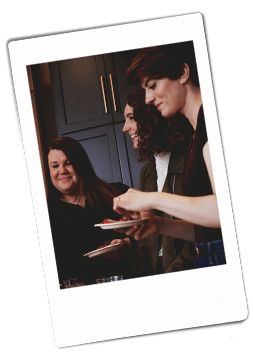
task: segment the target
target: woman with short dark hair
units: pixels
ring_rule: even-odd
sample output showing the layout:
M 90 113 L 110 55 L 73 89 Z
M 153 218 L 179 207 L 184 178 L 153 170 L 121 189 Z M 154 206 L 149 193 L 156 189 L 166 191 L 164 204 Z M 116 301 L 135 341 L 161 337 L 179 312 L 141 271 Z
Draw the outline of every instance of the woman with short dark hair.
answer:
M 123 215 L 125 210 L 138 211 L 148 211 L 152 209 L 156 209 L 195 225 L 195 241 L 203 245 L 196 246 L 197 256 L 202 248 L 205 255 L 205 265 L 208 265 L 208 255 L 214 248 L 215 256 L 212 263 L 225 263 L 225 259 L 216 194 L 204 117 L 204 113 L 196 66 L 193 43 L 186 42 L 165 46 L 142 49 L 132 63 L 126 74 L 127 79 L 132 83 L 138 82 L 145 91 L 145 102 L 154 106 L 165 118 L 170 119 L 178 112 L 184 115 L 192 125 L 194 133 L 188 152 L 188 160 L 182 184 L 184 196 L 160 192 L 154 192 L 144 193 L 130 188 L 126 194 L 114 199 L 114 209 Z M 171 222 L 170 226 L 161 219 L 153 218 L 152 228 L 156 233 L 169 234 L 176 223 Z M 150 221 L 148 228 L 145 222 L 137 229 L 132 229 L 132 234 L 138 240 L 152 235 Z M 177 236 L 181 239 L 182 235 L 179 231 Z M 217 251 L 220 255 L 218 261 L 216 255 Z

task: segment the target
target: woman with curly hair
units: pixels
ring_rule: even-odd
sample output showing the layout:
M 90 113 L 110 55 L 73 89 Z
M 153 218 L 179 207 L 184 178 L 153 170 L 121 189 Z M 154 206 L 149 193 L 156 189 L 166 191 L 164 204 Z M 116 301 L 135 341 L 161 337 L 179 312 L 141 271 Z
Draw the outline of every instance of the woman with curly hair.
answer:
M 164 46 L 141 49 L 132 63 L 126 74 L 129 83 L 140 83 L 145 92 L 145 100 L 146 104 L 152 105 L 166 118 L 170 120 L 178 112 L 186 117 L 194 129 L 194 134 L 189 148 L 186 168 L 182 182 L 182 187 L 184 196 L 161 192 L 143 192 L 131 189 L 123 195 L 114 199 L 114 209 L 124 215 L 125 210 L 138 211 L 148 211 L 155 209 L 183 220 L 194 224 L 196 244 L 192 248 L 196 257 L 195 266 L 202 267 L 226 263 L 222 238 L 218 208 L 205 122 L 194 51 L 193 42 L 185 42 Z M 175 221 L 167 222 L 162 218 L 152 217 L 139 227 L 131 228 L 126 234 L 132 234 L 137 240 L 145 238 L 157 233 L 161 233 L 171 236 L 175 225 Z M 175 229 L 174 236 L 180 238 L 186 236 Z
M 138 160 L 142 162 L 154 160 L 154 156 L 169 152 L 173 149 L 187 149 L 191 138 L 193 134 L 193 129 L 190 123 L 182 114 L 178 113 L 169 120 L 164 118 L 157 110 L 154 106 L 145 104 L 145 92 L 141 87 L 132 92 L 127 94 L 127 103 L 124 114 L 126 121 L 122 132 L 128 132 L 133 140 L 133 147 L 137 149 Z M 130 123 L 137 133 L 131 134 L 132 130 L 129 127 Z
M 180 114 L 173 118 L 170 123 L 153 107 L 145 104 L 145 92 L 141 87 L 133 92 L 127 95 L 127 104 L 125 108 L 125 124 L 122 132 L 128 133 L 131 137 L 133 141 L 133 147 L 136 148 L 139 160 L 143 162 L 148 161 L 143 167 L 140 173 L 140 177 L 139 190 L 149 192 L 162 191 L 182 195 L 181 183 L 185 168 L 186 160 L 186 153 L 193 130 L 190 124 L 186 118 Z M 154 235 L 138 242 L 135 264 L 136 275 L 138 276 L 162 273 L 167 273 L 189 269 L 194 267 L 193 257 L 189 254 L 189 249 L 188 242 L 159 234 Z M 160 217 L 172 219 L 172 216 L 169 216 L 162 212 L 152 210 L 151 213 Z M 194 231 L 192 224 L 188 224 L 185 228 L 188 236 L 193 235 Z M 184 133 L 179 135 L 174 131 L 178 131 L 179 126 Z

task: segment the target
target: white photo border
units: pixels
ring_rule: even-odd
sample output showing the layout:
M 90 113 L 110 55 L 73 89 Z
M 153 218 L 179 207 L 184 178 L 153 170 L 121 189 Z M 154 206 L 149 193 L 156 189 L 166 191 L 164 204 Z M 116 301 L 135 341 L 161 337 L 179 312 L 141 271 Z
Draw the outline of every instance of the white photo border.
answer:
M 125 337 L 238 321 L 245 320 L 248 314 L 230 196 L 213 89 L 204 28 L 202 14 L 194 14 L 88 30 L 9 42 L 10 58 L 21 129 L 37 226 L 42 259 L 56 346 L 62 347 Z M 108 53 L 158 45 L 187 41 L 193 40 L 194 44 L 208 136 L 214 177 L 226 254 L 227 264 L 222 266 L 140 278 L 100 285 L 93 285 L 64 290 L 59 289 L 58 278 L 42 173 L 28 81 L 26 66 L 40 63 Z

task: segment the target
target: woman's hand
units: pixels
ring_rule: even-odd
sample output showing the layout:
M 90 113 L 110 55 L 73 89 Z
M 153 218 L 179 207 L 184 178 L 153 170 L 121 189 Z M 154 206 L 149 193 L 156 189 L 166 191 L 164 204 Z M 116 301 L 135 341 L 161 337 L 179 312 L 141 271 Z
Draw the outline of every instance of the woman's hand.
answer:
M 113 252 L 106 254 L 103 255 L 104 258 L 117 259 L 121 258 L 123 255 L 127 255 L 131 250 L 131 242 L 129 238 L 124 238 L 126 239 L 116 239 L 112 240 L 111 244 L 110 245 L 118 244 L 123 242 L 124 244 L 117 250 Z
M 125 214 L 126 212 L 124 211 L 148 211 L 152 208 L 151 205 L 152 197 L 153 193 L 145 192 L 143 192 L 130 188 L 126 193 L 115 198 L 114 197 L 113 204 L 113 209 L 120 214 Z
M 135 240 L 141 240 L 160 233 L 161 231 L 161 222 L 164 220 L 160 217 L 157 217 L 148 212 L 140 212 L 141 218 L 146 218 L 148 219 L 144 220 L 142 224 L 128 228 L 115 229 L 115 231 L 119 231 L 120 233 L 124 233 L 128 236 L 131 236 L 135 238 Z

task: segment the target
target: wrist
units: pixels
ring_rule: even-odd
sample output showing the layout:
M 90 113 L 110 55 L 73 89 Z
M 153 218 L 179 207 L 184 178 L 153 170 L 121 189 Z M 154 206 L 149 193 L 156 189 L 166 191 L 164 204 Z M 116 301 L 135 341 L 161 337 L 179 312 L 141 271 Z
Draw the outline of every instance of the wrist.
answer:
M 149 196 L 147 202 L 148 210 L 156 209 L 155 204 L 156 204 L 156 200 L 157 192 L 149 192 Z

